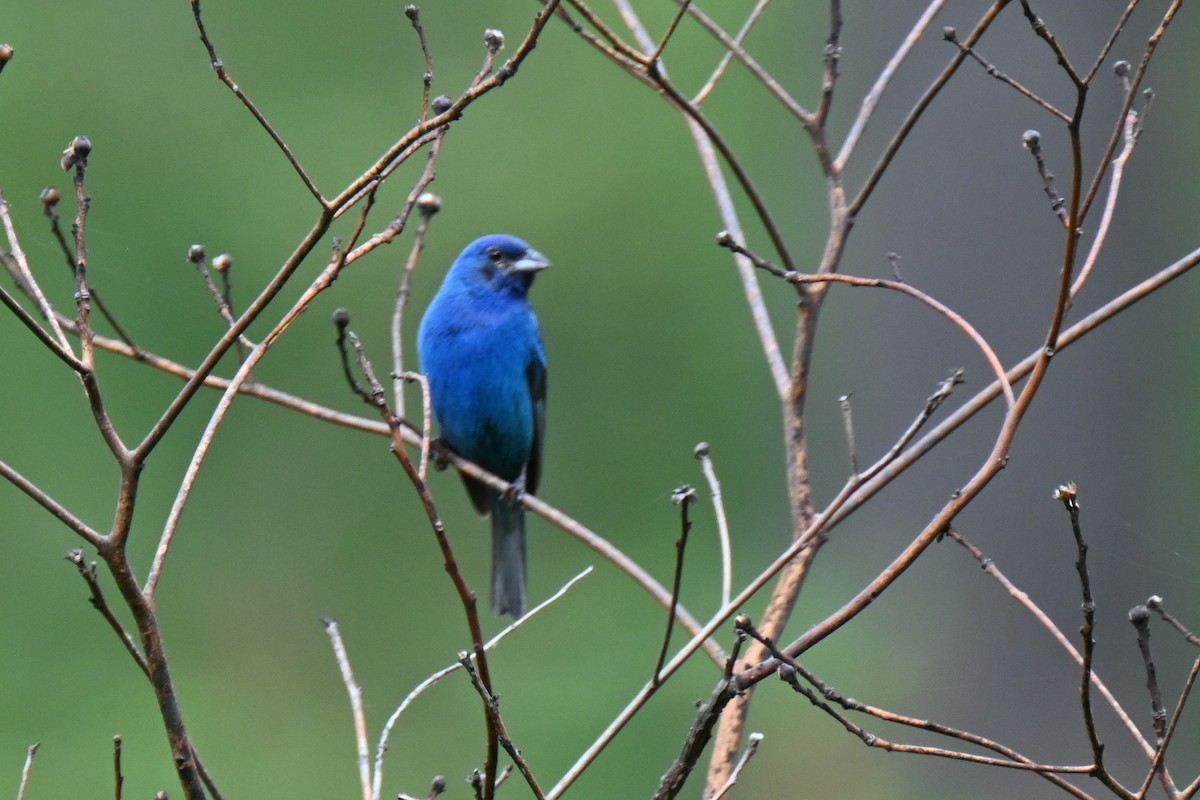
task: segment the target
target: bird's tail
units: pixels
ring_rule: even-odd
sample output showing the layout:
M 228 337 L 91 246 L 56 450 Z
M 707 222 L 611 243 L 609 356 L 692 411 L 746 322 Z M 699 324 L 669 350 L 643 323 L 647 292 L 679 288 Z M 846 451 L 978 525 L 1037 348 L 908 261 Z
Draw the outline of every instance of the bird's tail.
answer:
M 525 514 L 523 506 L 510 504 L 503 496 L 495 496 L 491 507 L 493 552 L 491 582 L 491 609 L 497 615 L 508 613 L 515 619 L 521 617 L 524 611 L 526 594 Z

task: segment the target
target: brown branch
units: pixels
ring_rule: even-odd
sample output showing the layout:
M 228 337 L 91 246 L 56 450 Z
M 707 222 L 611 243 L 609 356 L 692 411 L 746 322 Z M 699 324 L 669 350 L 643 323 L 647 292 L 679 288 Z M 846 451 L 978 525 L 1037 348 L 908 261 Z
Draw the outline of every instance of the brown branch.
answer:
M 651 683 L 656 684 L 661 683 L 661 672 L 667 656 L 676 615 L 684 565 L 684 560 L 688 537 L 692 524 L 689 515 L 689 507 L 697 502 L 696 490 L 690 485 L 683 484 L 676 488 L 671 496 L 671 502 L 680 507 L 681 521 L 680 537 L 676 541 L 676 558 L 670 605 L 665 633 L 659 655 L 652 674 Z
M 497 733 L 498 741 L 513 760 L 517 769 L 525 779 L 537 800 L 545 800 L 545 796 L 519 749 L 515 746 L 500 713 L 498 697 L 483 683 L 479 673 L 473 665 L 473 656 L 464 652 L 459 655 L 459 663 L 467 673 L 473 686 L 482 699 L 489 718 Z
M 1138 96 L 1141 85 L 1154 53 L 1167 28 L 1182 5 L 1182 0 L 1174 0 L 1165 12 L 1158 27 L 1148 39 L 1139 66 L 1129 81 L 1129 85 L 1123 104 L 1107 145 L 1081 205 L 1080 221 L 1085 219 L 1100 188 L 1111 162 L 1124 134 L 1124 123 Z
M 103 545 L 105 537 L 73 514 L 64 506 L 6 462 L 0 460 L 0 475 L 40 505 L 57 519 L 93 546 L 99 548 Z
M 75 565 L 81 577 L 85 580 L 90 592 L 89 603 L 100 613 L 122 642 L 135 662 L 147 678 L 151 678 L 149 667 L 145 657 L 138 648 L 137 642 L 125 629 L 123 624 L 118 620 L 105 599 L 97 578 L 96 563 L 88 565 L 84 559 L 83 550 L 73 549 L 66 554 L 66 559 Z
M 250 98 L 232 78 L 217 54 L 202 19 L 200 0 L 190 0 L 194 19 L 202 42 L 207 50 L 212 68 L 220 81 L 229 88 L 248 110 L 259 124 L 267 133 L 290 164 L 312 196 L 326 209 L 330 206 L 284 140 Z
M 1076 664 L 1082 664 L 1082 656 L 1076 647 L 1070 642 L 1062 631 L 1034 601 L 1008 578 L 992 558 L 985 555 L 983 551 L 964 537 L 955 528 L 947 530 L 947 536 L 962 545 L 980 565 L 985 573 L 999 584 L 1011 598 L 1021 605 L 1054 639 L 1071 657 Z M 1148 757 L 1153 757 L 1156 748 L 1146 739 L 1120 703 L 1093 669 L 1091 675 L 1092 684 L 1108 704 L 1111 710 L 1121 722 L 1127 731 Z
M 948 26 L 944 29 L 943 38 L 953 44 L 983 67 L 986 73 L 1012 88 L 1065 123 L 1069 123 L 1070 119 L 1067 115 L 1014 79 L 1000 70 L 993 64 L 982 57 L 976 49 L 960 41 L 954 28 Z
M 847 207 L 848 218 L 852 220 L 856 217 L 868 200 L 902 145 L 934 99 L 938 96 L 967 57 L 961 49 L 925 91 L 910 111 L 893 136 L 856 197 Z M 1010 0 L 995 0 L 963 43 L 968 47 L 973 47 L 983 36 Z

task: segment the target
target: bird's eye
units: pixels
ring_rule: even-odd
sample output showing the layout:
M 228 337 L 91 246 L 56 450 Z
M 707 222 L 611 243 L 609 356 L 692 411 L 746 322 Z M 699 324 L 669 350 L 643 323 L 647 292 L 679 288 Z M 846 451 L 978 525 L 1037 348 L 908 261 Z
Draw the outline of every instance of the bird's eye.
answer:
M 494 246 L 488 248 L 486 252 L 489 259 L 494 263 L 500 263 L 503 259 L 503 254 L 500 248 Z

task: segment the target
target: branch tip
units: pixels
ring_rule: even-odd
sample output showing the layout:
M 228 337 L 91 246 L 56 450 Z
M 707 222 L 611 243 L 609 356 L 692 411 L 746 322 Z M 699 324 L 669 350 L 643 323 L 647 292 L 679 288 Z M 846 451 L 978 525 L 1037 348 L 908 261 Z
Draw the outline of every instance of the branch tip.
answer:
M 64 171 L 68 171 L 74 167 L 86 167 L 86 162 L 92 148 L 90 140 L 86 136 L 80 135 L 74 138 L 64 151 L 61 162 L 61 166 Z
M 417 209 L 426 220 L 441 210 L 442 198 L 435 194 L 428 192 L 423 192 L 417 199 Z
M 497 29 L 490 28 L 485 30 L 484 35 L 484 41 L 487 48 L 490 53 L 494 54 L 503 49 L 505 41 L 503 32 Z
M 1052 495 L 1053 499 L 1060 500 L 1069 508 L 1073 506 L 1077 507 L 1078 503 L 1077 499 L 1078 487 L 1074 482 L 1068 482 L 1055 489 Z
M 53 186 L 48 186 L 40 193 L 39 198 L 43 205 L 44 209 L 44 213 L 49 217 L 52 213 L 54 208 L 60 200 L 61 196 L 57 188 Z
M 671 493 L 671 502 L 676 505 L 693 504 L 698 501 L 695 488 L 688 484 L 681 484 Z

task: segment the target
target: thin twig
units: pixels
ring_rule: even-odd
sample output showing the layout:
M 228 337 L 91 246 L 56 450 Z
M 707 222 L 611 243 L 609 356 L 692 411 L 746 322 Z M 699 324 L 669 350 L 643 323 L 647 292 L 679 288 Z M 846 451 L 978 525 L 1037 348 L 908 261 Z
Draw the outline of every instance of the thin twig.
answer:
M 427 690 L 463 666 L 456 661 L 426 678 L 408 694 L 388 719 L 384 726 L 380 736 L 376 751 L 372 800 L 380 800 L 384 757 L 392 731 L 404 711 L 420 696 Z M 591 573 L 594 567 L 589 566 L 568 581 L 553 594 L 507 626 L 486 643 L 483 649 L 489 651 L 495 648 L 503 639 L 561 598 L 579 581 Z
M 856 442 L 853 423 L 853 416 L 849 393 L 838 398 L 841 411 L 852 476 L 856 476 L 859 474 Z
M 518 771 L 522 774 L 537 800 L 545 800 L 545 796 L 522 754 L 513 742 L 501 715 L 498 698 L 482 681 L 469 653 L 463 651 L 459 658 L 459 663 L 466 671 L 472 684 L 483 700 L 489 716 L 496 731 L 500 744 L 513 760 Z
M 1040 142 L 1040 132 L 1030 129 L 1023 134 L 1022 140 L 1024 147 L 1029 150 L 1034 159 L 1039 175 L 1042 179 L 1043 189 L 1050 202 L 1051 209 L 1065 228 L 1069 225 L 1069 221 L 1064 199 L 1057 191 L 1055 187 L 1055 176 L 1049 170 L 1043 157 Z
M 855 219 L 876 188 L 897 153 L 929 106 L 957 71 L 967 56 L 961 50 L 950 61 L 917 101 L 895 133 L 853 201 L 847 205 L 847 214 L 850 219 Z M 1010 0 L 995 0 L 963 42 L 969 47 L 973 47 L 990 27 Z M 844 165 L 844 159 L 839 156 L 839 163 Z
M 50 220 L 51 231 L 64 255 L 68 267 L 73 276 L 75 272 L 75 257 L 62 231 L 60 220 L 56 207 L 61 197 L 57 189 L 51 186 L 44 189 L 39 198 L 42 202 L 44 215 Z M 96 307 L 105 318 L 119 338 L 127 344 L 136 349 L 132 339 L 109 310 L 93 285 L 91 289 L 91 298 Z
M 286 158 L 312 196 L 325 208 L 330 206 L 293 153 L 290 147 L 249 97 L 232 78 L 218 56 L 202 19 L 200 0 L 190 0 L 194 19 L 202 41 L 208 53 L 211 65 L 218 78 L 233 92 L 272 139 L 279 150 Z
M 771 0 L 758 0 L 747 16 L 736 36 L 729 38 L 726 33 L 713 23 L 713 28 L 722 36 L 733 45 L 741 49 L 746 38 L 760 18 Z M 733 50 L 728 46 L 708 79 L 692 98 L 693 102 L 698 106 L 710 95 L 717 83 L 725 73 L 734 56 Z M 712 22 L 692 4 L 688 3 L 688 11 L 699 20 L 703 26 L 707 27 L 701 17 Z M 686 0 L 675 0 L 682 5 Z
M 423 26 L 420 20 L 419 9 L 416 5 L 409 4 L 404 7 L 404 12 L 417 35 L 424 59 L 425 68 L 422 77 L 423 87 L 421 121 L 429 119 L 431 93 L 433 78 L 433 61 Z
M 8 291 L 0 286 L 0 302 L 5 306 L 57 357 L 76 372 L 84 372 L 87 368 L 75 356 L 69 347 L 65 348 L 45 331 L 32 316 L 19 303 Z
M 1070 117 L 1061 111 L 1016 80 L 1001 71 L 993 64 L 984 58 L 976 49 L 959 41 L 955 28 L 947 26 L 943 33 L 943 38 L 959 48 L 983 67 L 986 73 L 1012 88 L 1065 123 L 1070 123 Z
M 1074 483 L 1068 483 L 1056 488 L 1054 498 L 1060 500 L 1068 512 L 1077 549 L 1076 570 L 1079 576 L 1082 599 L 1083 623 L 1080 630 L 1082 641 L 1082 657 L 1079 693 L 1084 722 L 1094 761 L 1093 775 L 1122 798 L 1132 798 L 1132 794 L 1118 783 L 1104 766 L 1104 746 L 1099 737 L 1092 709 L 1091 687 L 1092 683 L 1092 666 L 1095 649 L 1095 615 L 1096 605 L 1092 596 L 1087 559 L 1088 546 L 1082 534 L 1079 518 L 1078 490 Z
M 206 251 L 204 246 L 200 244 L 193 244 L 188 248 L 187 260 L 196 268 L 216 306 L 218 313 L 231 328 L 236 324 L 230 301 L 228 278 L 226 278 L 226 292 L 218 288 L 206 263 Z M 249 340 L 243 333 L 238 336 L 238 347 L 250 349 L 254 347 L 254 343 Z M 226 265 L 221 271 L 223 275 L 231 264 L 231 259 L 227 256 L 223 257 L 229 260 L 221 262 Z M 214 258 L 214 268 L 218 260 Z
M 1144 798 L 1155 776 L 1161 770 L 1165 774 L 1164 763 L 1167 749 L 1173 738 L 1184 709 L 1200 673 L 1200 656 L 1194 661 L 1163 737 L 1155 753 L 1142 785 L 1136 796 L 1139 800 Z M 1200 790 L 1200 776 L 1186 788 L 1180 796 L 1186 798 L 1194 797 Z
M 652 674 L 651 681 L 656 684 L 660 682 L 660 674 L 668 652 L 678 605 L 688 536 L 692 526 L 689 514 L 689 507 L 697 502 L 695 489 L 688 484 L 679 485 L 672 493 L 671 502 L 680 507 L 681 521 L 680 537 L 675 541 L 676 555 L 674 577 L 672 586 L 671 601 L 662 646 Z
M 1125 144 L 1120 153 L 1112 162 L 1112 173 L 1109 182 L 1109 188 L 1100 222 L 1088 253 L 1071 289 L 1072 299 L 1079 293 L 1091 272 L 1107 239 L 1109 228 L 1113 218 L 1117 200 L 1119 195 L 1125 167 L 1137 142 L 1140 129 L 1140 114 L 1131 110 L 1126 116 L 1124 129 L 1125 133 Z
M 1149 626 L 1150 610 L 1144 605 L 1136 605 L 1129 613 L 1129 619 L 1135 629 L 1140 653 L 1142 657 L 1147 679 L 1147 689 L 1151 703 L 1151 721 L 1156 734 L 1158 744 L 1160 749 L 1165 736 L 1166 726 L 1166 712 L 1163 704 L 1161 688 L 1158 681 L 1156 667 L 1150 647 L 1151 636 Z
M 958 428 L 1002 394 L 1000 381 L 993 381 L 956 410 L 919 440 L 885 470 L 858 488 L 843 508 L 833 515 L 829 527 L 834 527 L 866 502 Z M 1200 264 L 1200 247 L 1117 296 L 1063 332 L 1058 338 L 1057 351 L 1061 352 L 1120 313 L 1187 273 Z M 1043 355 L 1040 347 L 1007 371 L 1006 376 L 1010 386 L 1030 375 Z
M 746 749 L 732 770 L 725 784 L 713 795 L 707 800 L 722 800 L 732 789 L 737 782 L 743 770 L 756 753 L 764 737 L 760 732 L 754 732 L 749 735 Z
M 1042 19 L 1035 14 L 1027 0 L 1020 0 L 1023 12 L 1036 35 L 1045 41 L 1054 54 L 1059 65 L 1075 85 L 1080 89 L 1086 88 L 1086 84 L 1073 66 L 1065 52 L 1058 42 L 1056 38 L 1048 29 Z
M 87 565 L 81 549 L 73 549 L 66 554 L 66 559 L 74 565 L 89 588 L 89 602 L 103 617 L 125 646 L 130 655 L 146 677 L 151 680 L 151 671 L 145 656 L 139 648 L 137 642 L 115 615 L 108 604 L 99 585 L 95 562 Z
M 720 606 L 728 605 L 731 594 L 732 574 L 732 554 L 730 533 L 722 495 L 720 482 L 716 474 L 711 455 L 711 447 L 706 441 L 695 446 L 694 457 L 700 461 L 702 470 L 709 487 L 713 502 L 721 553 L 722 573 L 722 582 Z
M 363 800 L 371 800 L 371 790 L 372 782 L 367 737 L 367 728 L 362 697 L 362 689 L 355 678 L 343 640 L 336 620 L 326 618 L 323 623 L 327 634 L 331 642 L 336 660 L 349 696 L 354 726 L 354 731 L 360 777 L 360 786 Z
M 756 267 L 796 285 L 815 283 L 842 283 L 858 287 L 885 288 L 905 294 L 918 300 L 946 318 L 974 341 L 1001 384 L 1007 407 L 1012 410 L 1015 403 L 1013 391 L 1000 360 L 986 340 L 962 316 L 931 296 L 904 282 L 883 279 L 865 278 L 841 274 L 806 274 L 787 269 L 759 257 L 734 240 L 728 233 L 722 233 L 718 238 L 718 244 L 749 258 Z
M 1041 773 L 1089 774 L 1093 769 L 1093 765 L 1055 765 L 1035 763 L 1014 752 L 1018 759 L 988 757 L 944 748 L 906 744 L 891 741 L 868 731 L 856 724 L 799 681 L 797 667 L 786 663 L 778 668 L 781 679 L 809 700 L 812 704 L 838 721 L 847 731 L 861 739 L 867 746 L 891 752 L 934 756 L 995 767 L 1030 771 Z M 929 724 L 929 728 L 955 735 L 959 738 L 982 738 L 941 725 Z M 1010 750 L 1004 746 L 991 743 L 993 747 Z
M 827 122 L 829 112 L 832 107 L 834 92 L 839 73 L 838 68 L 841 56 L 840 34 L 843 23 L 840 0 L 829 0 L 830 18 L 830 27 L 824 53 L 824 68 L 821 80 L 821 97 L 812 122 L 814 128 L 824 130 Z
M 1078 665 L 1082 665 L 1082 655 L 1061 630 L 1033 600 L 1028 594 L 1017 587 L 991 558 L 954 528 L 947 530 L 947 536 L 958 542 L 978 561 L 984 572 L 993 579 L 1044 628 Z M 1156 749 L 1142 734 L 1137 725 L 1094 670 L 1091 675 L 1093 685 L 1134 740 L 1141 748 L 1147 757 L 1152 757 Z
M 1173 615 L 1168 612 L 1165 608 L 1163 598 L 1156 595 L 1150 597 L 1146 602 L 1146 606 L 1160 616 L 1165 622 L 1173 627 L 1184 637 L 1187 642 L 1195 646 L 1200 647 L 1200 636 L 1194 633 L 1185 626 Z
M 1100 69 L 1136 7 L 1141 0 L 1130 0 L 1125 10 L 1114 27 L 1108 39 L 1099 51 L 1093 65 L 1083 79 L 1084 84 L 1089 84 Z
M 122 800 L 122 793 L 124 780 L 121 763 L 122 757 L 122 737 L 116 734 L 113 738 L 113 757 L 114 779 L 114 794 L 115 800 Z
M 40 743 L 36 743 L 27 748 L 27 756 L 24 763 L 16 797 L 17 800 L 24 800 L 37 751 L 40 747 Z
M 414 234 L 413 244 L 406 261 L 394 304 L 392 319 L 393 381 L 393 403 L 397 416 L 404 418 L 406 414 L 403 386 L 405 382 L 404 377 L 403 345 L 402 334 L 404 313 L 411 293 L 411 278 L 424 247 L 425 238 L 432 217 L 441 209 L 441 198 L 427 192 L 417 197 L 417 207 L 420 212 L 420 220 Z M 430 158 L 435 158 L 442 140 L 438 139 L 432 147 Z
M 679 7 L 666 32 L 652 52 L 645 60 L 648 63 L 656 62 L 660 59 L 667 44 L 673 36 L 679 24 L 688 11 L 691 6 L 691 0 L 680 0 Z
M 759 0 L 758 5 L 751 12 L 737 37 L 732 37 L 713 20 L 695 5 L 689 6 L 688 12 L 726 51 L 721 62 L 726 64 L 731 57 L 739 61 L 760 84 L 794 117 L 807 127 L 812 125 L 813 115 L 788 93 L 783 87 L 742 45 L 742 40 L 770 0 Z M 697 107 L 706 99 L 719 75 L 716 71 L 707 83 L 693 96 L 692 101 Z M 723 67 L 718 65 L 718 71 L 723 71 Z
M 1141 84 L 1149 67 L 1150 62 L 1163 35 L 1182 5 L 1182 0 L 1174 0 L 1165 12 L 1156 30 L 1147 40 L 1139 66 L 1129 81 L 1129 85 L 1117 122 L 1114 126 L 1108 143 L 1081 206 L 1080 221 L 1085 219 L 1098 192 L 1124 133 L 1124 123 L 1137 98 Z
M 947 0 L 932 0 L 918 19 L 876 79 L 871 88 L 864 97 L 859 112 L 851 126 L 833 164 L 835 171 L 839 173 L 843 171 L 859 141 L 866 129 L 882 95 L 905 59 L 928 28 L 933 19 L 945 4 Z
M 8 201 L 0 190 L 0 222 L 3 226 L 9 245 L 9 251 L 17 267 L 17 272 L 14 277 L 22 291 L 28 294 L 34 302 L 43 318 L 47 320 L 54 332 L 57 342 L 64 351 L 72 352 L 71 345 L 57 319 L 52 307 L 44 295 L 29 266 L 26 255 L 21 246 L 12 220 L 10 207 Z

